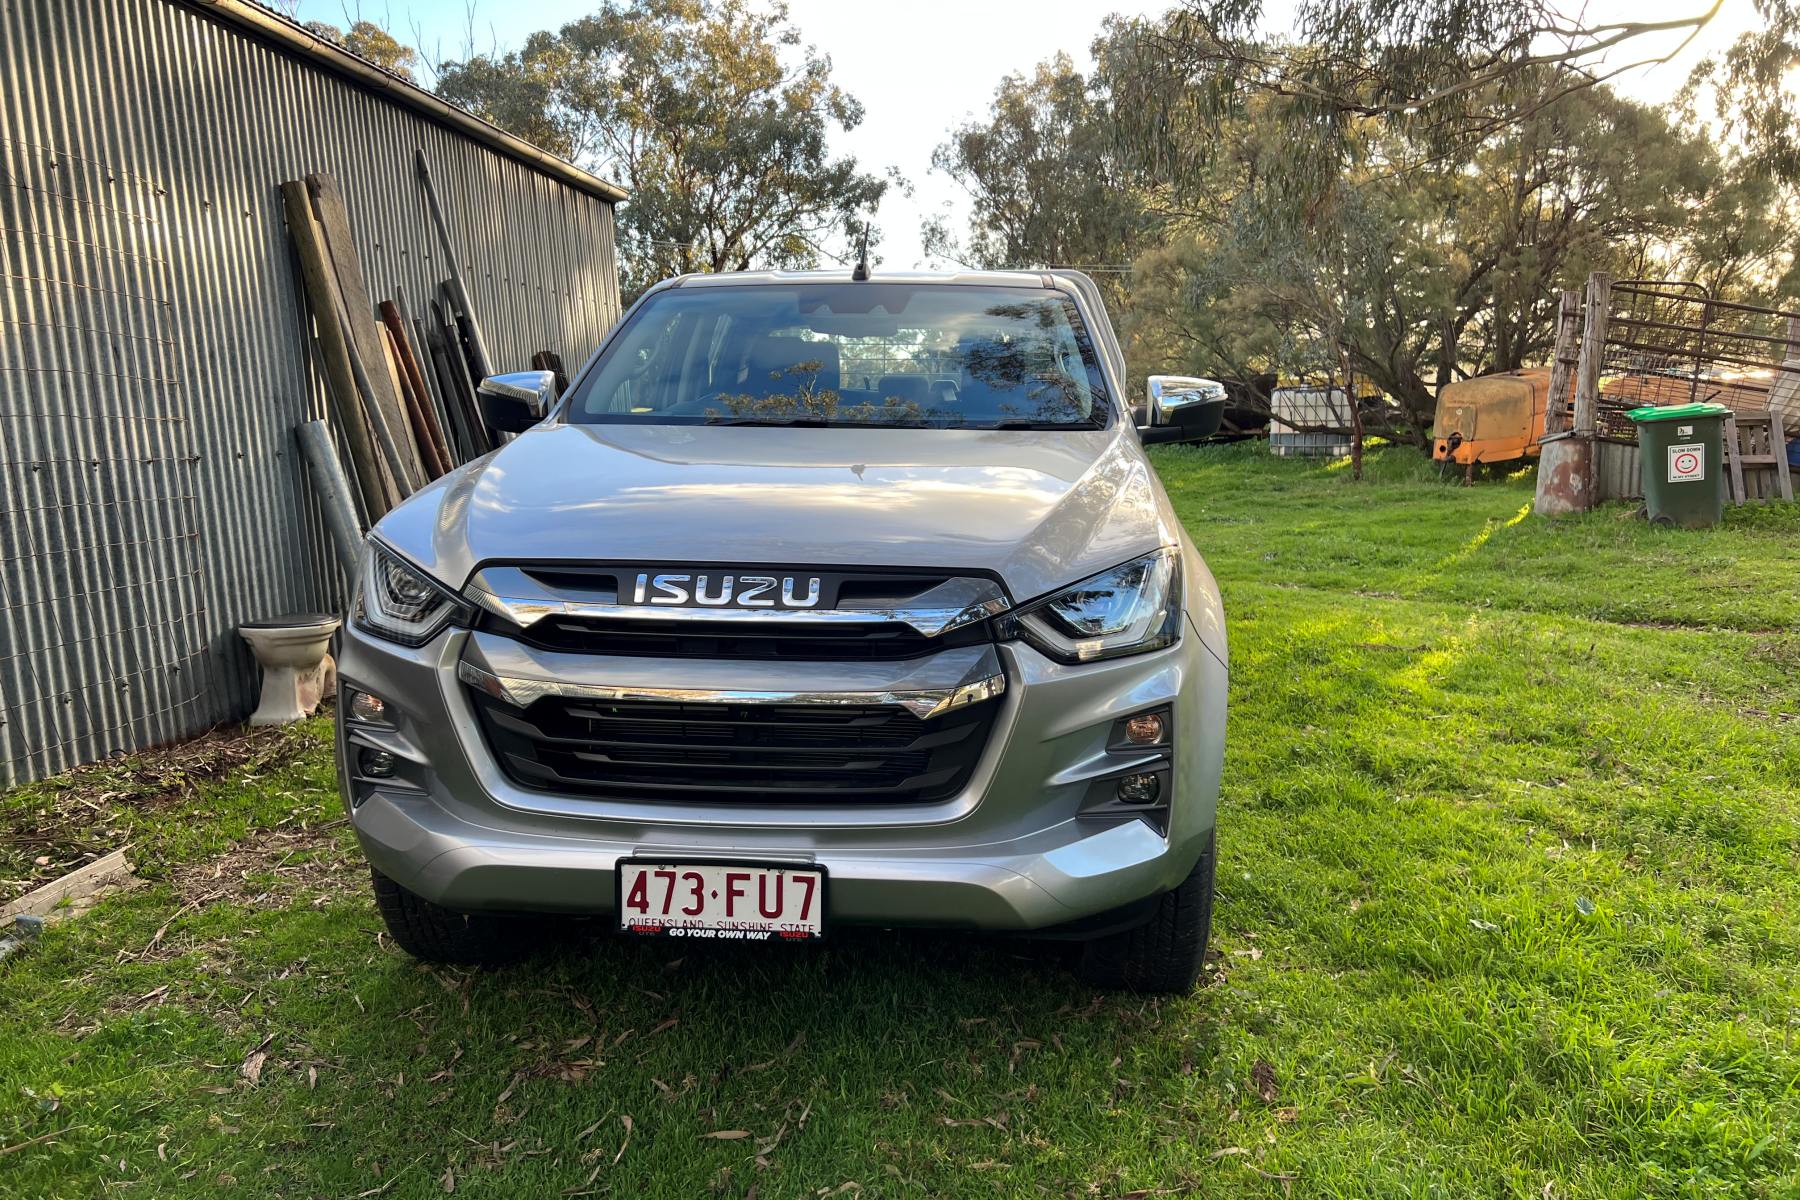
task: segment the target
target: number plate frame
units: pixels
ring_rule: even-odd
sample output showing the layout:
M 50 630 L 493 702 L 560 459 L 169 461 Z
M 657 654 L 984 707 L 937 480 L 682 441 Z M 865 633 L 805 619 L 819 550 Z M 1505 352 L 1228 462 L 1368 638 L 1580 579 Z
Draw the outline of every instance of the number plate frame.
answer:
M 810 944 L 825 940 L 827 927 L 826 908 L 830 886 L 828 869 L 822 864 L 749 859 L 696 858 L 687 860 L 634 856 L 617 860 L 614 873 L 615 931 L 623 935 L 636 938 L 726 943 L 763 942 Z M 815 899 L 819 930 L 800 937 L 790 937 L 772 929 L 767 937 L 754 937 L 744 933 L 705 926 L 649 929 L 633 928 L 628 919 L 625 905 L 627 881 L 634 868 L 676 870 L 735 868 L 810 874 L 819 880 Z

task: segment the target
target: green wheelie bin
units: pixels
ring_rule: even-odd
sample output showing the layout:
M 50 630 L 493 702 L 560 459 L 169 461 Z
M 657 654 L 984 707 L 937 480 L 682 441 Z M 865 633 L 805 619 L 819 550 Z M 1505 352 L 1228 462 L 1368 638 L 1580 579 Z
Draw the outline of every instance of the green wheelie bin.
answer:
M 1663 407 L 1649 406 L 1630 410 L 1626 415 L 1637 425 L 1641 480 L 1647 517 L 1653 524 L 1699 528 L 1716 525 L 1722 516 L 1726 491 L 1723 460 L 1723 420 L 1732 410 L 1720 404 L 1705 402 Z

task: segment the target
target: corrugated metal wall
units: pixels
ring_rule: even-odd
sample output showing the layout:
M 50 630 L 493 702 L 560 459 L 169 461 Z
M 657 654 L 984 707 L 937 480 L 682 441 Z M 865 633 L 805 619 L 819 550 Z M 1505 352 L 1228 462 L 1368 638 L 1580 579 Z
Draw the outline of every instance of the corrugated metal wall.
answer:
M 1640 472 L 1639 447 L 1635 440 L 1603 437 L 1596 439 L 1594 451 L 1595 496 L 1598 501 L 1629 499 L 1641 499 L 1643 494 Z
M 254 668 L 234 629 L 238 620 L 296 610 L 341 609 L 343 598 L 290 431 L 298 421 L 325 414 L 323 383 L 311 367 L 277 184 L 313 171 L 333 174 L 343 189 L 366 274 L 377 297 L 400 285 L 417 308 L 447 274 L 411 163 L 423 146 L 467 262 L 463 265 L 497 365 L 523 369 L 535 350 L 556 349 L 572 367 L 590 352 L 619 311 L 610 205 L 396 104 L 171 0 L 8 0 L 0 5 L 0 623 L 0 784 L 33 777 L 242 717 L 253 704 Z

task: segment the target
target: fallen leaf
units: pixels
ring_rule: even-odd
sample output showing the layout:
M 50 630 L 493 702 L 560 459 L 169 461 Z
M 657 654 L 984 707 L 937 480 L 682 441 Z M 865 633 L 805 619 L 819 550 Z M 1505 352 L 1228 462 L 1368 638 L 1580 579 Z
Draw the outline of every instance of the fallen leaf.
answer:
M 634 1128 L 633 1118 L 627 1114 L 622 1114 L 620 1120 L 626 1134 L 625 1138 L 611 1163 L 616 1166 L 621 1159 L 629 1144 Z
M 768 1154 L 780 1144 L 786 1133 L 788 1127 L 784 1122 L 773 1135 L 767 1139 L 758 1141 L 757 1152 L 759 1157 Z
M 581 1183 L 563 1190 L 561 1196 L 574 1196 L 590 1194 L 587 1190 L 594 1183 L 603 1167 L 597 1164 L 586 1179 Z
M 247 1054 L 240 1065 L 239 1074 L 254 1086 L 259 1080 L 267 1057 L 266 1052 L 273 1040 L 274 1034 L 270 1033 Z
M 1257 1060 L 1252 1068 L 1250 1077 L 1255 1090 L 1264 1103 L 1272 1105 L 1279 1095 L 1275 1072 L 1271 1064 L 1263 1060 Z
M 715 1131 L 700 1135 L 703 1139 L 726 1140 L 739 1140 L 750 1136 L 749 1131 L 733 1129 L 734 1130 L 725 1130 Z
M 440 1181 L 442 1191 L 447 1194 L 454 1193 L 455 1189 L 455 1179 L 452 1168 L 447 1167 Z

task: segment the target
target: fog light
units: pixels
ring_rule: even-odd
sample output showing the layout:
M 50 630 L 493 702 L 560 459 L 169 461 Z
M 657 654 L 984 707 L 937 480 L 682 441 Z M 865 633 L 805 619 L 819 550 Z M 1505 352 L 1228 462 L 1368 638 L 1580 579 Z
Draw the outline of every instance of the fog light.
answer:
M 1133 745 L 1150 746 L 1161 743 L 1164 737 L 1164 719 L 1160 713 L 1145 713 L 1129 718 L 1125 723 L 1124 731 L 1127 742 Z
M 364 776 L 372 778 L 388 778 L 393 775 L 396 764 L 395 755 L 385 750 L 370 748 L 363 748 L 360 753 L 359 762 L 361 772 Z
M 1142 773 L 1122 777 L 1118 782 L 1118 798 L 1121 803 L 1139 805 L 1155 804 L 1160 795 L 1160 782 L 1158 776 L 1152 773 Z
M 357 719 L 368 722 L 385 723 L 387 719 L 387 707 L 384 701 L 374 695 L 360 691 L 352 691 L 350 699 L 351 714 Z

